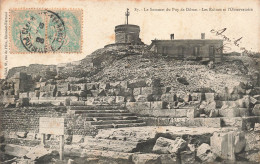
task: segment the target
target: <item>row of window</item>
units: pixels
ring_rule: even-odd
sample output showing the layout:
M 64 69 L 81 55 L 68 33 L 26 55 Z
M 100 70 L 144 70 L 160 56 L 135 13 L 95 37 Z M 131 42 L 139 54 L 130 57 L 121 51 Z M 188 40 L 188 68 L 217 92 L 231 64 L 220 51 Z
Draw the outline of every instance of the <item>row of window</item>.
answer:
M 199 56 L 200 52 L 200 46 L 194 46 L 193 49 L 193 55 L 195 56 Z M 184 56 L 185 52 L 185 47 L 181 46 L 179 46 L 178 49 L 178 55 L 181 56 L 179 57 Z M 212 57 L 215 55 L 215 51 L 214 46 L 210 46 L 209 49 L 209 56 L 213 56 Z M 164 46 L 162 48 L 162 52 L 163 54 L 167 54 L 168 52 L 168 47 Z

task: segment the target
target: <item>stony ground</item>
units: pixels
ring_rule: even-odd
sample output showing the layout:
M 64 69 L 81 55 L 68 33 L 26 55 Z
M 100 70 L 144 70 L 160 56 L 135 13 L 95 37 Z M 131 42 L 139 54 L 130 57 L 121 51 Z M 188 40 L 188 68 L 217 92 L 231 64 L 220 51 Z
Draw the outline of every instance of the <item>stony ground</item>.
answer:
M 171 86 L 177 91 L 192 91 L 196 90 L 200 88 L 210 88 L 217 92 L 222 92 L 225 87 L 231 87 L 238 84 L 241 82 L 245 83 L 250 82 L 249 76 L 256 72 L 259 65 L 254 61 L 248 57 L 244 57 L 241 59 L 238 57 L 232 61 L 229 61 L 233 58 L 226 57 L 222 63 L 213 65 L 203 65 L 197 61 L 182 61 L 166 58 L 157 55 L 139 55 L 134 54 L 120 59 L 115 59 L 112 63 L 107 65 L 104 69 L 92 77 L 93 81 L 97 80 L 102 81 L 116 81 L 138 79 L 160 78 L 162 83 L 166 86 Z M 179 77 L 185 79 L 188 83 L 188 85 L 182 84 L 178 81 Z M 250 65 L 250 70 L 244 65 Z

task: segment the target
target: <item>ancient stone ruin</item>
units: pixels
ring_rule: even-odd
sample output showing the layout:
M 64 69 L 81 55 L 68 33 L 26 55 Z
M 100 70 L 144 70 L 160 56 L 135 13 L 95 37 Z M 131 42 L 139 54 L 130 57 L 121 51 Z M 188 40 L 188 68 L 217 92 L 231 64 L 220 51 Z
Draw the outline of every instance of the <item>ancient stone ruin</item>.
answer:
M 1 161 L 8 163 L 16 162 L 27 163 L 92 163 L 143 164 L 157 164 L 226 163 L 234 163 L 238 162 L 259 163 L 260 82 L 259 73 L 259 64 L 254 60 L 248 57 L 241 58 L 232 56 L 221 57 L 221 63 L 206 61 L 191 61 L 183 58 L 177 60 L 166 56 L 159 51 L 152 51 L 150 46 L 144 45 L 139 38 L 139 27 L 128 24 L 116 27 L 116 43 L 99 50 L 80 61 L 53 66 L 35 65 L 11 69 L 6 79 L 0 80 L 1 115 Z M 42 136 L 39 131 L 39 121 L 41 117 L 56 118 L 64 118 L 64 161 L 59 160 L 59 136 L 48 134 L 44 135 L 45 144 L 41 144 Z M 129 36 L 124 37 L 129 30 L 133 33 Z

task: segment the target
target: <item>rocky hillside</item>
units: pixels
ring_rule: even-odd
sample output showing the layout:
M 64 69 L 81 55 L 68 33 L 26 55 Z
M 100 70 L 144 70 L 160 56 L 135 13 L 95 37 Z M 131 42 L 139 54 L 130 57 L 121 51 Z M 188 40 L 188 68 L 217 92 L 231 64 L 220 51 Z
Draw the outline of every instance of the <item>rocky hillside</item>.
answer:
M 217 92 L 222 92 L 225 87 L 230 87 L 238 84 L 241 82 L 257 85 L 257 80 L 259 86 L 259 63 L 253 58 L 237 56 L 225 56 L 223 62 L 218 64 L 207 63 L 207 64 L 196 61 L 183 61 L 172 59 L 166 56 L 147 51 L 141 48 L 137 49 L 135 48 L 131 50 L 119 49 L 113 49 L 105 48 L 94 52 L 91 56 L 93 60 L 97 60 L 100 64 L 100 70 L 88 78 L 91 81 L 116 81 L 131 80 L 160 78 L 163 86 L 170 86 L 180 91 L 194 91 L 202 88 L 211 89 Z M 84 63 L 84 58 L 81 62 Z
M 152 52 L 146 50 L 146 47 L 135 46 L 126 48 L 110 47 L 99 49 L 80 61 L 57 66 L 57 74 L 56 78 L 65 80 L 73 77 L 75 83 L 79 79 L 91 82 L 96 81 L 117 81 L 145 79 L 160 79 L 163 86 L 170 86 L 177 91 L 195 91 L 201 89 L 210 89 L 218 92 L 222 92 L 227 87 L 238 85 L 240 82 L 249 83 L 249 85 L 259 85 L 259 58 L 256 59 L 243 56 L 225 56 L 223 62 L 218 64 L 208 63 L 202 63 L 199 61 L 185 61 L 177 60 Z M 29 71 L 38 69 L 31 69 L 32 66 L 38 68 L 35 64 L 22 69 L 29 74 L 34 75 L 35 73 Z M 40 71 L 45 73 L 41 73 L 41 75 L 46 77 L 49 73 L 45 71 Z M 8 77 L 15 71 L 10 70 Z M 49 69 L 41 69 L 40 69 L 49 71 Z

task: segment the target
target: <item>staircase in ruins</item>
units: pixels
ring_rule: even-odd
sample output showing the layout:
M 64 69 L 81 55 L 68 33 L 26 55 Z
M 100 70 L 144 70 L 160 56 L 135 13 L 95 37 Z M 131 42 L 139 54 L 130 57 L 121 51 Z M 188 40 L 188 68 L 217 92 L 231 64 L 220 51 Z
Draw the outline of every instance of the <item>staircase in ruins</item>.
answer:
M 89 106 L 85 106 L 81 105 L 83 106 L 69 106 L 69 110 L 75 113 L 75 114 L 79 114 L 83 116 L 87 120 L 85 121 L 90 123 L 90 124 L 98 129 L 115 128 L 132 127 L 145 126 L 146 124 L 144 121 L 134 114 L 129 112 L 126 108 L 118 105 L 103 105 Z

